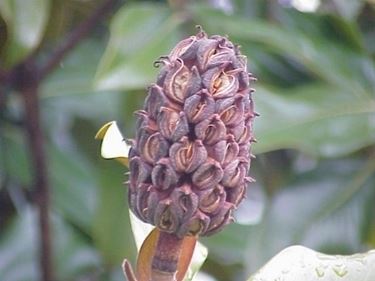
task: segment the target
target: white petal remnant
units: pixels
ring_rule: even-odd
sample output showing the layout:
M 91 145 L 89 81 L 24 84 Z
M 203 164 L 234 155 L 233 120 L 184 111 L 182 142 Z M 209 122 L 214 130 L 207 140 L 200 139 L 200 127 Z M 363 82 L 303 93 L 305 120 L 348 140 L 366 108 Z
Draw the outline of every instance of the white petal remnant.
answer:
M 271 281 L 275 280 L 294 281 L 298 281 L 302 280 L 307 281 L 369 281 L 375 280 L 375 249 L 366 253 L 347 256 L 339 255 L 329 255 L 323 254 L 302 246 L 291 246 L 282 251 L 274 257 L 247 281 Z
M 128 164 L 128 156 L 130 148 L 130 145 L 127 144 L 118 127 L 116 121 L 111 121 L 102 126 L 96 134 L 95 139 L 102 140 L 101 149 L 101 156 L 105 159 L 115 159 L 127 166 Z

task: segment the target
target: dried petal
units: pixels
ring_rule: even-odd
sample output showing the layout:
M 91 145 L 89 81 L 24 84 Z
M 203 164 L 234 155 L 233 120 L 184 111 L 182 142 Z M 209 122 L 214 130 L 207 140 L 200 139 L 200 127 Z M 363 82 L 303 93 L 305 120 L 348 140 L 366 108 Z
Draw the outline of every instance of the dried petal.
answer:
M 156 119 L 160 109 L 163 106 L 167 103 L 167 99 L 165 96 L 161 87 L 155 84 L 154 84 L 150 86 L 148 91 L 148 95 L 145 101 L 145 110 L 146 110 L 152 119 L 156 120 Z
M 218 40 L 208 39 L 205 38 L 200 40 L 200 44 L 197 51 L 197 63 L 199 67 L 200 70 L 205 70 L 206 68 L 207 63 L 211 55 L 213 55 L 215 51 L 218 44 Z
M 224 140 L 220 140 L 222 141 L 218 141 L 216 144 L 208 146 L 207 149 L 208 156 L 219 162 L 219 163 L 223 163 L 225 156 L 227 144 L 228 143 Z
M 198 193 L 199 197 L 199 209 L 204 212 L 207 213 L 211 214 L 215 214 L 217 210 L 219 210 L 221 206 L 225 200 L 226 196 L 223 186 L 217 184 L 214 188 L 206 190 L 204 190 Z
M 190 37 L 179 42 L 174 48 L 171 52 L 169 56 L 170 60 L 172 61 L 176 60 L 185 54 L 192 46 L 197 40 L 196 36 L 190 36 Z M 195 54 L 195 52 L 191 52 L 194 54 Z
M 140 157 L 136 156 L 136 157 L 131 158 L 129 165 L 130 175 L 130 185 L 132 189 L 136 189 L 138 185 L 142 183 L 149 182 L 152 168 L 151 166 L 143 161 L 142 161 Z
M 243 97 L 239 95 L 238 95 L 231 99 L 229 98 L 223 100 L 230 101 L 232 102 L 230 104 L 226 103 L 223 102 L 218 104 L 218 101 L 217 104 L 217 111 L 220 116 L 220 118 L 224 123 L 225 125 L 230 126 L 238 124 L 243 118 L 244 110 Z
M 159 132 L 156 132 L 148 137 L 144 144 L 144 146 L 139 148 L 140 151 L 143 156 L 144 160 L 151 164 L 155 164 L 159 159 L 167 155 L 168 153 L 169 145 L 168 143 L 162 136 Z
M 180 142 L 174 143 L 171 147 L 169 153 L 172 166 L 179 172 L 191 173 L 200 165 L 206 160 L 207 156 L 207 152 L 205 148 L 200 140 L 196 140 L 193 142 L 189 141 L 187 137 L 183 137 Z
M 198 235 L 205 233 L 207 229 L 210 222 L 210 218 L 206 215 L 199 211 L 197 211 L 192 217 L 192 218 L 181 225 L 179 232 L 177 234 L 178 236 L 191 235 L 195 236 Z
M 226 187 L 232 187 L 234 188 L 242 183 L 243 183 L 245 177 L 247 173 L 247 162 L 245 161 L 240 161 L 240 159 L 236 159 L 236 160 L 230 163 L 226 166 L 224 170 L 224 174 L 221 183 Z
M 182 104 L 186 98 L 187 92 L 192 75 L 188 68 L 184 65 L 183 60 L 177 59 L 172 66 L 170 70 L 165 79 L 164 85 L 165 93 L 170 99 L 180 104 Z
M 178 140 L 189 132 L 189 127 L 187 119 L 184 112 L 180 113 L 168 107 L 161 107 L 159 115 L 157 120 L 161 134 L 168 140 L 176 141 Z
M 152 171 L 151 178 L 152 176 L 152 182 L 156 189 L 164 190 L 168 189 L 176 184 L 178 180 L 178 178 L 177 174 L 173 168 L 170 163 L 169 158 L 161 158 L 156 164 Z
M 215 110 L 215 103 L 214 99 L 210 96 L 207 90 L 203 90 L 185 100 L 184 111 L 186 114 L 189 121 L 190 122 L 195 124 L 210 117 L 214 112 Z
M 226 191 L 226 201 L 230 203 L 234 204 L 234 206 L 238 206 L 239 204 L 243 199 L 245 196 L 247 183 L 243 183 L 235 188 L 227 188 Z
M 221 167 L 220 163 L 211 158 L 207 158 L 207 160 L 196 170 L 192 176 L 192 181 L 194 185 L 195 186 L 199 189 L 206 189 L 211 188 L 217 185 L 221 180 L 223 176 L 223 170 Z
M 219 231 L 227 224 L 230 222 L 229 217 L 230 219 L 232 208 L 233 210 L 233 206 L 231 203 L 225 202 L 221 207 L 219 213 L 211 218 L 209 226 L 207 232 L 204 234 L 208 236 L 218 232 Z
M 202 139 L 205 144 L 210 145 L 214 144 L 226 138 L 226 129 L 225 125 L 221 120 L 218 114 L 213 114 L 215 115 L 212 115 L 211 119 L 207 119 L 202 121 L 196 125 L 195 130 L 195 135 L 200 139 Z
M 223 165 L 224 167 L 235 160 L 239 153 L 239 147 L 237 143 L 234 138 L 234 136 L 230 134 L 230 135 L 227 136 L 227 141 L 225 151 L 225 157 L 224 155 Z

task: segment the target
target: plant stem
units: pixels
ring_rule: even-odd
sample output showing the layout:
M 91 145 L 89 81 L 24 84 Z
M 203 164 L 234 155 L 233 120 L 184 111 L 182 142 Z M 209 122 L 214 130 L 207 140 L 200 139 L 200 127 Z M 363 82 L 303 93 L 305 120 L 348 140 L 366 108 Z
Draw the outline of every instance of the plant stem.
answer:
M 23 99 L 24 109 L 24 121 L 27 141 L 29 147 L 34 177 L 33 188 L 35 201 L 37 205 L 39 213 L 39 219 L 40 233 L 39 237 L 40 249 L 40 267 L 43 281 L 50 281 L 55 280 L 52 262 L 53 256 L 51 244 L 51 232 L 49 220 L 50 196 L 50 192 L 45 154 L 44 145 L 44 141 L 40 122 L 40 118 L 38 94 L 38 85 L 37 74 L 35 71 L 35 65 L 29 62 L 21 65 L 17 68 L 15 72 L 17 76 L 18 87 Z
M 177 269 L 177 265 L 179 260 L 182 246 L 183 239 L 179 238 L 176 235 L 163 232 L 161 230 L 155 250 L 155 254 L 152 260 L 152 271 L 151 275 L 153 281 L 174 281 Z

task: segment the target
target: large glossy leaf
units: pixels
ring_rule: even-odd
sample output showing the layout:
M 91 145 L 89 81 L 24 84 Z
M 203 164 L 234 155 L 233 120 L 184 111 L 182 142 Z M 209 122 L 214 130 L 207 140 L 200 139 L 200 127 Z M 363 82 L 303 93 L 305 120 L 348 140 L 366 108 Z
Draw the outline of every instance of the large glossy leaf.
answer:
M 60 64 L 47 78 L 41 85 L 41 96 L 43 99 L 57 97 L 65 96 L 67 99 L 78 95 L 86 94 L 93 91 L 93 82 L 97 66 L 104 51 L 104 45 L 102 41 L 93 39 L 90 38 L 82 42 L 64 57 Z M 86 104 L 82 104 L 83 107 Z M 100 110 L 98 107 L 96 110 Z
M 9 179 L 10 181 L 27 186 L 31 183 L 31 174 L 27 148 L 24 140 L 24 136 L 20 130 L 17 128 L 5 126 L 0 129 L 0 165 L 1 173 Z
M 271 281 L 275 280 L 294 281 L 298 281 L 302 280 L 309 281 L 370 281 L 375 279 L 375 250 L 364 253 L 347 256 L 337 256 L 323 254 L 301 246 L 292 246 L 285 249 L 275 256 L 270 261 L 247 281 Z
M 30 0 L 26 1 L 20 0 L 2 0 L 0 3 L 0 14 L 6 23 L 7 27 L 7 39 L 4 51 L 2 55 L 2 60 L 7 68 L 17 63 L 28 55 L 31 51 L 37 47 L 41 40 L 48 19 L 50 2 L 49 0 Z
M 115 266 L 119 268 L 124 258 L 134 260 L 136 252 L 130 224 L 125 187 L 123 183 L 125 179 L 123 175 L 125 168 L 114 161 L 99 160 L 99 154 L 97 161 L 103 161 L 99 164 L 100 169 L 97 177 L 100 183 L 99 198 L 98 206 L 95 214 L 95 218 L 93 226 L 93 234 L 94 242 L 100 251 L 106 264 L 110 266 Z
M 322 164 L 314 171 L 301 174 L 288 188 L 282 189 L 272 199 L 261 224 L 250 228 L 248 235 L 248 246 L 245 260 L 248 267 L 248 272 L 253 272 L 280 250 L 292 244 L 302 244 L 318 250 L 333 253 L 353 253 L 362 248 L 363 238 L 367 236 L 368 231 L 368 223 L 374 212 L 373 201 L 375 191 L 373 187 L 375 163 L 372 158 L 366 164 L 355 161 L 332 161 Z
M 375 103 L 373 99 L 367 96 L 359 96 L 353 95 L 349 92 L 332 87 L 313 83 L 311 86 L 304 86 L 288 91 L 276 92 L 268 88 L 257 86 L 258 90 L 254 95 L 256 110 L 261 113 L 261 117 L 255 120 L 255 130 L 259 143 L 254 146 L 256 152 L 264 152 L 284 148 L 295 148 L 318 156 L 335 157 L 347 154 L 374 143 L 375 137 Z
M 97 203 L 98 192 L 98 185 L 93 176 L 95 173 L 95 169 L 79 151 L 74 147 L 60 147 L 55 144 L 51 144 L 48 151 L 49 161 L 49 170 L 51 178 L 51 185 L 53 189 L 52 197 L 55 207 L 68 219 L 80 227 L 83 232 L 90 233 L 92 223 L 93 223 L 95 211 Z
M 114 17 L 111 24 L 111 33 L 108 45 L 99 67 L 97 75 L 97 82 L 96 84 L 99 89 L 132 89 L 143 88 L 148 84 L 155 79 L 157 71 L 153 66 L 153 62 L 158 59 L 161 55 L 165 55 L 177 41 L 176 34 L 176 29 L 182 20 L 180 17 L 173 16 L 167 7 L 162 5 L 149 3 L 125 5 Z
M 17 217 L 16 217 L 7 230 L 0 238 L 0 275 L 2 280 L 13 281 L 33 281 L 40 280 L 39 266 L 38 264 L 39 254 L 38 243 L 38 219 L 36 210 L 26 206 Z M 54 263 L 56 267 L 56 272 L 58 280 L 72 280 L 76 278 L 81 278 L 86 274 L 85 270 L 98 268 L 99 262 L 98 255 L 80 236 L 76 234 L 72 228 L 56 215 L 52 215 L 52 223 L 53 235 Z

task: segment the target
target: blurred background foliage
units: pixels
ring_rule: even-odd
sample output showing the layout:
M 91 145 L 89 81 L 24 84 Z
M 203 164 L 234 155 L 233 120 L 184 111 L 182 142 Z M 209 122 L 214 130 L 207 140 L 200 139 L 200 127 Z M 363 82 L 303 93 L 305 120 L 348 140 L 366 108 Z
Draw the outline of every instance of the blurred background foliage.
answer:
M 276 253 L 289 245 L 300 244 L 331 254 L 349 254 L 375 248 L 375 3 L 371 0 L 324 0 L 320 1 L 284 0 L 238 0 L 172 1 L 118 1 L 114 12 L 98 23 L 93 31 L 63 59 L 57 68 L 44 79 L 39 89 L 42 126 L 47 154 L 48 175 L 51 187 L 51 213 L 53 253 L 57 280 L 124 280 L 119 266 L 125 256 L 134 261 L 136 253 L 129 222 L 126 194 L 124 168 L 114 162 L 99 159 L 99 143 L 94 141 L 95 132 L 107 121 L 118 120 L 126 137 L 134 137 L 134 111 L 141 107 L 146 94 L 146 87 L 154 81 L 158 70 L 151 65 L 159 56 L 167 54 L 177 41 L 196 32 L 195 25 L 200 24 L 208 34 L 227 34 L 231 40 L 242 46 L 242 52 L 248 56 L 249 68 L 258 78 L 254 97 L 257 110 L 261 115 L 254 124 L 258 142 L 253 148 L 257 157 L 252 164 L 251 175 L 258 181 L 251 185 L 246 199 L 236 213 L 237 223 L 231 225 L 219 234 L 201 240 L 209 248 L 209 257 L 201 270 L 216 280 L 244 280 Z M 14 88 L 3 82 L 0 86 L 0 279 L 6 281 L 40 280 L 38 237 L 40 233 L 32 186 L 33 174 L 24 132 L 24 115 L 21 97 Z M 94 10 L 101 0 L 2 0 L 0 4 L 0 75 L 31 57 L 42 64 L 63 38 Z

